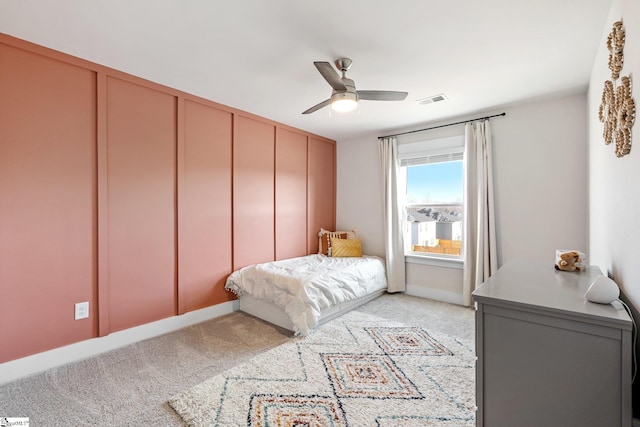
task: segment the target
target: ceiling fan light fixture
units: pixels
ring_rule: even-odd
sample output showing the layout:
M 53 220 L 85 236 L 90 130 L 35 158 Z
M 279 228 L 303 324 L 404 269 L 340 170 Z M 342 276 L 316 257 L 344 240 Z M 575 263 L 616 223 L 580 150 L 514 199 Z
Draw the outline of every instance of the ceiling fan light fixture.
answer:
M 339 92 L 341 93 L 336 93 L 331 96 L 331 108 L 335 111 L 339 112 L 344 113 L 352 111 L 357 108 L 358 102 L 358 98 L 356 93 L 346 92 Z

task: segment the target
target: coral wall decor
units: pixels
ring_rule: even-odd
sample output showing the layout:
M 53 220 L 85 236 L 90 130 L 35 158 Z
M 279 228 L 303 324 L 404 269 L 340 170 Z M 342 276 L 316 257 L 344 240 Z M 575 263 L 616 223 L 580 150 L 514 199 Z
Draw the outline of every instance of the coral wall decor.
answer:
M 620 77 L 620 73 L 623 67 L 623 51 L 625 39 L 625 32 L 621 20 L 613 23 L 613 28 L 607 39 L 606 45 L 609 52 L 608 66 L 611 71 L 611 80 L 605 80 L 601 103 L 599 109 L 599 120 L 604 123 L 604 130 L 603 134 L 604 140 L 607 145 L 615 141 L 615 153 L 618 158 L 630 153 L 631 143 L 631 129 L 635 120 L 635 103 L 631 95 L 631 81 L 629 76 Z

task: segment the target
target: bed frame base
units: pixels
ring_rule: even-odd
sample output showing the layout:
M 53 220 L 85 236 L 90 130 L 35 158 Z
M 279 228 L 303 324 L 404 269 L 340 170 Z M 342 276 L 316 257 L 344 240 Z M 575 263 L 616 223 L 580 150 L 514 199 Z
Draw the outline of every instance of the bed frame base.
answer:
M 246 313 L 293 332 L 293 326 L 287 314 L 280 308 L 269 302 L 257 299 L 249 295 L 245 295 L 240 298 L 240 310 Z M 386 289 L 382 289 L 371 294 L 330 307 L 322 311 L 320 319 L 317 326 L 334 319 L 349 311 L 354 309 L 361 305 L 374 299 L 386 292 Z

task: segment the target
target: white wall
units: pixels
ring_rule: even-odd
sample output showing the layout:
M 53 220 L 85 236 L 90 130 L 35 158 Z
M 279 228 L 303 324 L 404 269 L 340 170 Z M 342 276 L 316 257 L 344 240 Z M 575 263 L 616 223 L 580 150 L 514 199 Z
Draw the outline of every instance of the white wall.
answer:
M 336 225 L 337 230 L 350 230 L 355 229 L 362 242 L 364 253 L 384 257 L 385 252 L 382 228 L 382 182 L 379 173 L 377 135 L 371 135 L 357 139 L 336 143 L 337 168 Z
M 640 126 L 640 88 L 638 87 L 640 75 L 640 2 L 636 0 L 614 0 L 594 64 L 588 96 L 589 138 L 589 247 L 592 263 L 597 264 L 605 272 L 611 275 L 636 309 L 640 309 Z M 622 19 L 626 35 L 624 50 L 624 65 L 620 76 L 631 75 L 632 85 L 632 93 L 636 106 L 636 120 L 632 132 L 632 146 L 630 154 L 620 158 L 615 157 L 613 144 L 606 146 L 602 137 L 603 125 L 598 119 L 598 113 L 604 81 L 611 78 L 608 62 L 608 53 L 605 42 L 614 22 Z
M 555 257 L 555 249 L 575 249 L 586 253 L 587 239 L 587 140 L 586 95 L 575 95 L 567 97 L 531 103 L 505 109 L 507 116 L 492 121 L 494 140 L 494 177 L 499 265 L 516 258 L 547 260 L 552 267 Z
M 507 116 L 492 119 L 494 158 L 494 177 L 499 265 L 516 258 L 545 260 L 552 266 L 556 249 L 575 249 L 586 252 L 587 240 L 587 103 L 585 94 L 575 94 L 557 98 L 534 101 L 489 112 L 487 114 L 505 111 Z M 337 141 L 337 221 L 339 228 L 356 228 L 362 238 L 365 252 L 384 256 L 380 191 L 381 185 L 378 171 L 377 134 L 355 139 Z M 462 292 L 462 270 L 418 264 L 407 264 L 407 283 L 409 293 L 457 302 Z M 410 135 L 413 141 L 421 137 L 443 136 L 443 130 Z M 481 113 L 473 116 L 456 118 L 448 122 L 452 122 L 485 115 Z M 460 131 L 446 127 L 450 133 Z
M 640 2 L 636 0 L 614 0 L 602 36 L 592 71 L 588 95 L 589 163 L 589 242 L 588 249 L 591 254 L 591 263 L 597 265 L 614 279 L 632 306 L 636 320 L 640 319 L 640 228 L 638 221 L 640 217 L 640 90 L 637 85 L 640 74 Z M 632 131 L 631 153 L 621 158 L 616 158 L 613 145 L 604 145 L 603 124 L 599 122 L 598 113 L 604 81 L 611 79 L 606 46 L 606 39 L 614 22 L 621 19 L 625 30 L 624 62 L 621 76 L 632 76 L 632 94 L 636 107 L 636 119 Z M 640 418 L 640 383 L 635 381 L 632 393 L 633 397 L 634 417 Z M 640 342 L 637 342 L 635 352 L 640 355 Z

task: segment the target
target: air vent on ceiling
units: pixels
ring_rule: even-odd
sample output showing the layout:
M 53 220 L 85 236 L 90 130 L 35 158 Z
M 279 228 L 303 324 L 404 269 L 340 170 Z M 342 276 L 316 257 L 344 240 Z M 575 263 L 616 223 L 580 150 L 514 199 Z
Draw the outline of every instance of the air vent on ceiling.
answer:
M 419 99 L 415 102 L 419 105 L 422 106 L 446 100 L 448 98 L 443 94 L 438 94 L 425 98 Z

